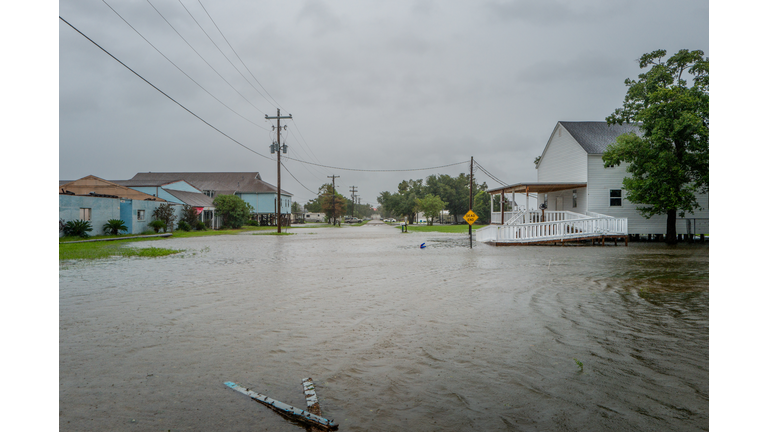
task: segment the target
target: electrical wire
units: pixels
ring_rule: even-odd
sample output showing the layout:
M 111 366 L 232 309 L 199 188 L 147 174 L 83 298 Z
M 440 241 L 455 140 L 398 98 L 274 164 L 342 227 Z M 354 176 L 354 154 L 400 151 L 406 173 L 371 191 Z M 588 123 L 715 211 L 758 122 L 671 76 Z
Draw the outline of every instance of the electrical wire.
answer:
M 257 93 L 269 103 L 275 106 L 253 85 L 231 61 L 223 52 L 221 49 L 200 24 L 195 18 L 189 9 L 179 0 L 178 0 L 181 5 L 201 30 L 206 36 L 222 55 L 230 64 L 243 78 Z
M 60 20 L 68 25 L 100 49 L 149 85 L 186 111 L 213 129 L 237 144 L 250 151 L 264 158 L 269 159 L 270 158 L 246 146 L 212 125 L 190 110 L 157 87 L 117 58 L 67 21 L 60 16 Z
M 211 21 L 232 50 L 233 52 L 241 63 L 264 91 L 274 102 L 277 106 L 282 109 L 280 105 L 269 93 L 259 81 L 253 74 L 237 53 L 221 30 L 210 15 L 200 0 L 198 2 L 206 13 Z
M 266 113 L 254 105 L 227 80 L 190 44 L 163 15 L 152 3 L 150 0 L 146 0 L 147 2 L 176 33 L 212 70 L 249 104 L 258 111 L 266 115 Z
M 255 123 L 239 113 L 227 105 L 211 93 L 189 75 L 171 60 L 135 28 L 119 13 L 109 4 L 104 0 L 101 1 L 108 6 L 113 12 L 135 32 L 163 57 L 189 79 L 210 96 L 226 108 L 232 112 L 255 126 L 265 130 L 269 129 Z

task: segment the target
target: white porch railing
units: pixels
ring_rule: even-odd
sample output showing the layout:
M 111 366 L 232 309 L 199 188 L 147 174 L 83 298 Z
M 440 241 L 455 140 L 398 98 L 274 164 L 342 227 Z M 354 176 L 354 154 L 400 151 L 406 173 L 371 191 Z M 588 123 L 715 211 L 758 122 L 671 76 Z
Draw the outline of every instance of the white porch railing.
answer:
M 567 211 L 545 211 L 543 222 L 541 212 L 531 211 L 514 215 L 509 224 L 501 225 L 490 225 L 476 231 L 476 239 L 481 242 L 502 242 L 519 243 L 558 240 L 563 240 L 571 238 L 579 238 L 596 237 L 606 235 L 628 235 L 627 218 L 615 218 L 610 216 L 591 213 L 586 215 Z

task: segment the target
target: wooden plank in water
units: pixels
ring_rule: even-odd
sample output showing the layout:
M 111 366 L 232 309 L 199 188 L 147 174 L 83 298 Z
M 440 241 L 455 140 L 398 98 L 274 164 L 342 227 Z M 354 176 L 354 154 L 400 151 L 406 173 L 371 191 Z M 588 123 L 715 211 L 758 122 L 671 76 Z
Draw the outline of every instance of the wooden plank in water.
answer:
M 234 390 L 244 394 L 276 411 L 292 418 L 309 424 L 313 426 L 322 428 L 324 430 L 336 430 L 339 425 L 332 421 L 319 416 L 273 399 L 232 382 L 225 382 L 224 384 Z

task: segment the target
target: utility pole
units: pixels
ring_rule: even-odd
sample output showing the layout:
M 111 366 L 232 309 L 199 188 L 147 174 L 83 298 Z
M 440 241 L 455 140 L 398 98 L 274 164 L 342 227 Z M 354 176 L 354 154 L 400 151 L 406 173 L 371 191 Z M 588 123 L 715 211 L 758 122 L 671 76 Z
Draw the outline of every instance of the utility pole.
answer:
M 333 175 L 331 176 L 327 176 L 328 178 L 332 178 L 332 215 L 334 219 L 334 224 L 335 222 L 336 217 L 335 202 L 335 178 L 340 178 L 340 176 Z
M 473 156 L 471 157 L 470 174 L 470 189 L 469 206 L 469 210 L 472 211 L 473 207 L 473 167 L 474 165 L 473 160 Z M 470 247 L 472 250 L 472 224 L 469 224 L 469 235 Z
M 355 217 L 355 199 L 357 190 L 356 186 L 351 186 L 350 190 L 352 198 L 353 207 L 352 208 L 352 217 Z
M 292 119 L 292 115 L 284 116 L 280 116 L 280 110 L 278 107 L 277 112 L 277 116 L 271 117 L 265 114 L 265 119 L 277 119 L 277 142 L 271 145 L 271 153 L 277 152 L 277 227 L 277 232 L 281 234 L 281 220 L 282 216 L 281 209 L 282 206 L 281 201 L 281 163 L 280 159 L 281 149 L 283 153 L 287 153 L 287 145 L 280 146 L 280 133 L 281 129 L 280 122 L 281 119 Z M 283 127 L 287 129 L 287 126 Z

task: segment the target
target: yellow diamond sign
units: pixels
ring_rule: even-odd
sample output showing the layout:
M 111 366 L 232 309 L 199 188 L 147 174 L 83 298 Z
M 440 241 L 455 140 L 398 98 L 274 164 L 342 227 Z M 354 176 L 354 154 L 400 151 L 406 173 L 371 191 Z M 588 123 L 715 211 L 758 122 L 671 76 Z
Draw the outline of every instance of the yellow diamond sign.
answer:
M 463 217 L 464 220 L 470 225 L 472 225 L 478 218 L 478 216 L 471 210 L 469 210 Z

